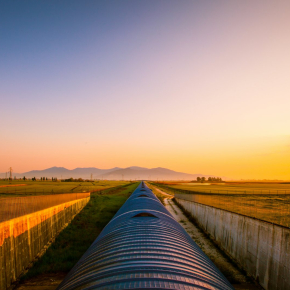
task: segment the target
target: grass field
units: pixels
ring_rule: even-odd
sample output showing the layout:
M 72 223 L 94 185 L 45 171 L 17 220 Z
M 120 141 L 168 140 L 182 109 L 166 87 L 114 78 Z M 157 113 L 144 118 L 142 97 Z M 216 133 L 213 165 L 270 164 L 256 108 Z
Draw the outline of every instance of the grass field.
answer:
M 91 198 L 88 204 L 59 235 L 54 242 L 45 253 L 22 278 L 23 279 L 31 278 L 40 274 L 47 273 L 67 272 L 72 268 L 98 236 L 102 230 L 136 188 L 139 183 L 133 183 L 125 186 L 120 186 L 117 188 L 106 189 L 101 194 L 96 192 L 91 194 Z
M 0 180 L 0 198 L 7 197 L 11 197 L 35 195 L 57 194 L 64 193 L 89 192 L 100 190 L 120 185 L 124 185 L 128 183 L 128 181 L 109 181 L 103 180 L 88 182 L 71 182 L 49 181 L 32 181 L 14 180 L 10 183 L 7 181 Z
M 164 183 L 164 185 L 168 185 L 172 188 L 194 191 L 195 192 L 225 194 L 286 194 L 290 194 L 290 183 L 272 182 L 264 182 L 266 183 L 258 182 L 228 182 L 224 183 L 168 183 Z
M 149 182 L 146 182 L 146 184 L 152 191 L 161 202 L 164 206 L 164 199 L 167 197 L 163 194 L 161 194 L 157 189 L 156 191 L 156 187 L 152 186 Z
M 246 183 L 204 185 L 190 183 L 172 184 L 166 184 L 162 183 L 157 185 L 167 192 L 173 194 L 177 197 L 187 200 L 192 201 L 237 213 L 284 226 L 290 227 L 290 184 L 268 183 Z

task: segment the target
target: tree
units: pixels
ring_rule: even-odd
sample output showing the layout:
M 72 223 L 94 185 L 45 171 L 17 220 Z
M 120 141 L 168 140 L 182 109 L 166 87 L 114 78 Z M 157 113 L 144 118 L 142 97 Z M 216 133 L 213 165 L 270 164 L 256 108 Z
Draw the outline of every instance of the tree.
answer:
M 26 177 L 24 175 L 23 180 L 26 180 Z
M 201 180 L 202 183 L 206 181 L 205 177 L 202 177 Z
M 201 178 L 199 177 L 197 177 L 197 182 L 201 182 Z
M 211 182 L 212 180 L 212 178 L 210 177 L 208 177 L 208 181 Z

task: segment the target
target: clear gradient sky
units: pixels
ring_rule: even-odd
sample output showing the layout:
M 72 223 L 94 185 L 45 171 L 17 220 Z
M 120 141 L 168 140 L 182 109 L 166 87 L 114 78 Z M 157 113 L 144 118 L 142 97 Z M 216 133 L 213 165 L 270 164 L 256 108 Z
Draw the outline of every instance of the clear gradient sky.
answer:
M 290 0 L 196 1 L 147 0 L 101 1 L 28 1 L 0 1 L 0 172 L 6 172 L 11 165 L 16 172 L 60 166 L 71 169 L 78 167 L 96 167 L 101 168 L 137 166 L 151 167 L 164 167 L 189 173 L 211 174 L 233 178 L 247 178 L 290 179 Z

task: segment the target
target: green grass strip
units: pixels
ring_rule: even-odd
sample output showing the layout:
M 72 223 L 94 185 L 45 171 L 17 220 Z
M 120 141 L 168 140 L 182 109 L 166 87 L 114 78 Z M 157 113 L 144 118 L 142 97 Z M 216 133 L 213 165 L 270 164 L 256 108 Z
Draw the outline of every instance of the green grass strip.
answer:
M 44 273 L 69 272 L 89 247 L 127 199 L 136 188 L 138 183 L 128 184 L 104 190 L 100 193 L 92 193 L 91 198 L 87 205 L 57 237 L 45 253 L 21 279 L 28 279 Z

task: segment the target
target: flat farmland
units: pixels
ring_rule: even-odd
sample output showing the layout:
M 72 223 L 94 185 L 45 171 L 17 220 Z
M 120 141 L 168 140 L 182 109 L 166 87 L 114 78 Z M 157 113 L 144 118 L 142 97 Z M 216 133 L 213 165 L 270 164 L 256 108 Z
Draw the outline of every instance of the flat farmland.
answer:
M 107 189 L 121 188 L 126 185 L 130 185 L 130 182 L 122 181 L 103 181 L 81 182 L 35 181 L 29 181 L 24 184 L 23 181 L 14 181 L 10 185 L 8 181 L 4 182 L 0 182 L 0 222 L 24 215 L 66 202 L 77 199 L 87 197 L 89 192 L 96 192 L 102 194 Z
M 187 200 L 241 214 L 284 226 L 290 227 L 290 184 L 272 183 L 241 183 L 210 184 L 185 183 L 181 184 L 159 184 L 159 186 L 169 193 L 173 194 L 177 197 Z
M 224 183 L 164 183 L 164 185 L 167 185 L 173 188 L 192 191 L 197 192 L 205 193 L 226 194 L 290 194 L 290 182 L 286 183 L 278 182 L 267 182 L 263 183 L 259 182 L 228 182 Z
M 73 193 L 88 192 L 97 191 L 109 188 L 127 184 L 130 182 L 126 181 L 110 181 L 102 180 L 86 182 L 72 182 L 50 181 L 13 180 L 12 182 L 0 180 L 0 198 L 9 197 L 15 197 L 35 195 L 59 194 L 64 193 Z

